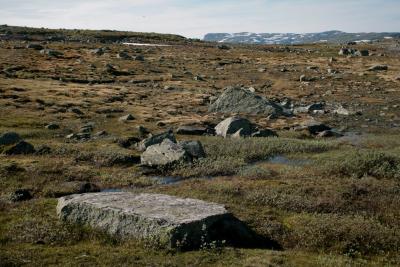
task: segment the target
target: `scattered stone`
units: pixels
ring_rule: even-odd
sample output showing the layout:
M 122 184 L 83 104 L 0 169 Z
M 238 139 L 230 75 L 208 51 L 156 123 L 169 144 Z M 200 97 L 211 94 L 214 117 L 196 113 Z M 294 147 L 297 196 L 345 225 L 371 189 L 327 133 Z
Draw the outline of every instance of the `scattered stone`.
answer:
M 144 137 L 148 135 L 151 132 L 148 129 L 141 125 L 140 125 L 136 127 L 140 137 Z
M 60 128 L 60 126 L 58 124 L 54 123 L 50 123 L 46 125 L 45 128 L 51 130 L 55 130 Z
M 353 55 L 355 52 L 355 50 L 351 48 L 341 48 L 339 52 L 339 55 L 347 55 L 345 56 L 349 55 Z
M 42 45 L 38 44 L 29 44 L 25 47 L 28 49 L 41 50 L 45 49 L 44 48 Z
M 221 44 L 217 45 L 217 48 L 221 50 L 229 50 L 232 48 L 229 46 L 224 44 Z
M 354 54 L 354 55 L 359 56 L 369 56 L 369 51 L 367 50 L 357 50 Z
M 46 145 L 41 145 L 43 146 L 39 146 L 36 150 L 35 155 L 47 155 L 51 153 L 51 149 L 50 147 Z
M 216 134 L 217 136 L 221 136 L 225 138 L 236 133 L 240 130 L 242 129 L 243 130 L 239 133 L 243 136 L 249 136 L 252 134 L 253 130 L 253 126 L 250 121 L 244 118 L 234 117 L 230 117 L 219 123 L 215 128 Z
M 305 122 L 301 127 L 299 127 L 295 129 L 302 130 L 307 130 L 310 134 L 315 135 L 316 135 L 321 132 L 329 130 L 332 128 L 322 123 L 315 121 L 307 121 L 309 122 Z
M 42 49 L 40 52 L 41 54 L 46 55 L 51 57 L 55 57 L 58 58 L 63 56 L 63 53 L 55 50 L 49 49 Z
M 118 145 L 124 148 L 129 148 L 134 145 L 136 145 L 139 141 L 140 143 L 140 139 L 136 137 L 129 137 L 125 138 L 121 138 L 117 140 Z
M 312 82 L 317 80 L 317 78 L 315 77 L 309 77 L 305 75 L 301 75 L 299 80 L 301 81 L 299 82 Z
M 10 200 L 13 202 L 15 202 L 26 201 L 32 199 L 33 197 L 30 192 L 29 190 L 25 189 L 17 189 L 17 190 L 13 192 L 10 196 Z
M 17 133 L 13 132 L 6 132 L 0 136 L 0 146 L 5 146 L 15 144 L 21 141 L 22 141 L 22 139 Z
M 144 61 L 145 59 L 143 55 L 138 55 L 134 57 L 134 60 L 139 61 Z
M 127 59 L 132 59 L 132 58 L 127 52 L 121 51 L 123 52 L 120 52 L 117 54 L 117 58 L 122 59 L 129 60 Z
M 332 137 L 342 137 L 343 135 L 334 131 L 330 130 L 324 130 L 326 131 L 319 132 L 317 135 L 317 137 L 323 138 Z
M 375 66 L 371 66 L 368 70 L 369 71 L 384 71 L 388 70 L 388 66 L 386 65 L 373 65 Z
M 149 146 L 141 156 L 141 164 L 154 167 L 166 167 L 181 162 L 187 162 L 191 160 L 190 156 L 184 149 L 181 145 L 177 144 L 169 139 L 163 139 L 162 143 Z
M 94 49 L 90 51 L 91 53 L 96 55 L 99 56 L 103 55 L 105 51 L 104 50 L 103 48 L 96 48 L 98 49 Z
M 207 128 L 198 126 L 180 126 L 176 131 L 177 134 L 182 135 L 203 135 L 207 132 Z
M 259 130 L 251 134 L 251 137 L 278 137 L 278 135 L 275 131 L 268 129 L 261 129 L 263 130 Z
M 198 75 L 196 75 L 196 77 L 195 75 L 193 79 L 196 81 L 204 81 L 206 80 L 202 77 Z
M 273 114 L 277 114 L 281 115 L 284 114 L 283 108 L 279 105 L 256 94 L 246 89 L 239 87 L 227 87 L 224 91 L 218 98 L 215 102 L 212 103 L 209 108 L 209 112 L 232 113 L 262 114 L 267 116 Z
M 144 240 L 151 245 L 171 248 L 192 249 L 199 248 L 205 243 L 217 243 L 225 240 L 228 245 L 235 246 L 254 246 L 255 236 L 247 227 L 226 210 L 223 205 L 192 199 L 185 199 L 172 196 L 157 194 L 140 194 L 125 192 L 107 192 L 67 196 L 58 200 L 57 213 L 60 219 L 67 222 L 87 225 L 106 232 L 111 235 L 125 240 L 131 238 Z
M 94 137 L 103 137 L 108 135 L 109 134 L 105 131 L 104 130 L 100 131 L 94 134 Z
M 135 120 L 134 116 L 130 114 L 126 114 L 128 115 L 123 116 L 118 119 L 120 122 L 125 122 Z
M 362 113 L 360 112 L 359 112 L 347 109 L 343 107 L 340 107 L 336 109 L 332 112 L 335 114 L 344 116 L 359 115 Z
M 89 133 L 73 133 L 66 136 L 67 139 L 79 140 L 82 141 L 89 140 L 91 138 L 91 134 Z
M 169 131 L 154 135 L 147 138 L 143 140 L 139 143 L 137 148 L 138 148 L 139 151 L 145 151 L 148 147 L 153 145 L 162 143 L 164 141 L 162 140 L 168 139 L 175 143 L 176 143 L 176 139 L 172 131 L 170 129 Z
M 190 155 L 192 159 L 197 159 L 206 157 L 206 155 L 203 147 L 200 141 L 182 141 L 177 143 Z
M 35 153 L 35 150 L 33 146 L 29 143 L 24 141 L 21 141 L 16 144 L 11 145 L 7 147 L 3 150 L 3 153 L 7 155 L 16 155 L 27 154 L 31 154 Z
M 70 108 L 69 111 L 70 112 L 74 113 L 78 115 L 83 115 L 84 114 L 80 109 L 76 108 Z

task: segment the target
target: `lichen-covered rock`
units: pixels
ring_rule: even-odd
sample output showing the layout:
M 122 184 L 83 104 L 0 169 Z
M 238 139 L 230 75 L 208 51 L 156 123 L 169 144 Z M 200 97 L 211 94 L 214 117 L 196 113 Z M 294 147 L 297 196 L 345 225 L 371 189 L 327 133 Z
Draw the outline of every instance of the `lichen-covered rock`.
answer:
M 34 146 L 29 143 L 24 141 L 21 141 L 16 144 L 8 146 L 3 149 L 3 153 L 7 155 L 12 155 L 31 154 L 35 153 L 35 151 Z
M 176 143 L 176 139 L 172 131 L 169 131 L 154 135 L 153 135 L 143 140 L 139 143 L 137 147 L 139 151 L 145 151 L 147 148 L 148 147 L 153 145 L 162 143 L 164 141 L 162 140 L 168 139 L 175 143 Z
M 170 166 L 177 163 L 182 162 L 188 162 L 191 160 L 191 156 L 187 153 L 183 147 L 173 142 L 169 139 L 165 139 L 161 144 L 156 144 L 148 147 L 145 152 L 141 156 L 141 164 L 149 166 Z
M 234 117 L 230 117 L 221 122 L 215 127 L 216 133 L 217 136 L 221 136 L 226 137 L 230 136 L 236 133 L 240 130 L 240 136 L 250 136 L 253 131 L 253 127 L 250 121 L 244 118 Z
M 229 213 L 223 205 L 192 199 L 185 199 L 172 196 L 156 194 L 138 194 L 126 192 L 108 192 L 66 196 L 58 200 L 57 211 L 58 216 L 64 221 L 86 225 L 102 230 L 110 234 L 123 239 L 138 239 L 157 246 L 188 248 L 198 248 L 205 242 L 219 241 L 226 240 L 228 244 L 237 245 L 251 245 L 254 235 L 243 224 Z
M 206 156 L 204 149 L 200 141 L 182 141 L 178 143 L 193 159 L 195 159 L 202 158 Z
M 272 114 L 277 114 L 279 115 L 284 114 L 283 108 L 279 105 L 258 95 L 251 91 L 244 88 L 236 87 L 228 87 L 219 97 L 217 100 L 210 105 L 209 110 L 210 112 L 231 113 L 261 114 L 268 116 Z
M 15 144 L 22 140 L 22 139 L 17 133 L 13 132 L 6 132 L 0 136 L 0 146 L 3 146 Z

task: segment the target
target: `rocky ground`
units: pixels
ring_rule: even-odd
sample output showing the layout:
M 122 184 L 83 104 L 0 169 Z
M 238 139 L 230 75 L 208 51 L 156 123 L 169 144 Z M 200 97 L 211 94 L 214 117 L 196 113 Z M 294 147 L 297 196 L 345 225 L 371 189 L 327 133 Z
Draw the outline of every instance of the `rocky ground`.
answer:
M 84 42 L 70 41 L 16 40 L 12 38 L 1 38 L 0 52 L 0 265 L 8 266 L 77 265 L 199 266 L 222 265 L 266 266 L 325 266 L 344 265 L 367 266 L 399 266 L 400 228 L 400 166 L 400 49 L 398 40 L 352 46 L 343 51 L 339 45 L 269 46 L 231 45 L 175 40 L 161 41 L 160 36 L 146 41 L 168 46 L 135 46 L 89 39 Z M 56 213 L 57 197 L 97 191 L 127 191 L 135 193 L 156 193 L 198 199 L 225 205 L 226 209 L 258 235 L 275 243 L 274 249 L 258 244 L 254 249 L 203 242 L 200 249 L 184 251 L 153 247 L 140 240 L 121 240 L 97 230 L 59 221 Z

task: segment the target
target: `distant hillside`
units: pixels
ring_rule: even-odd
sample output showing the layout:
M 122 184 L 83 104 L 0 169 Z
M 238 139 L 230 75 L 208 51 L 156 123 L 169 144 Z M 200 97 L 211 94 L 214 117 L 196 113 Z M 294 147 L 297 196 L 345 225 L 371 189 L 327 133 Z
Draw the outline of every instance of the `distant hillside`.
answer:
M 228 34 L 230 33 L 210 33 L 206 34 L 203 40 L 208 41 L 232 43 L 259 44 L 296 44 L 319 43 L 323 42 L 334 43 L 346 43 L 352 41 L 365 41 L 365 42 L 390 38 L 400 38 L 400 33 L 349 33 L 338 31 L 326 31 L 328 32 L 299 34 L 293 33 L 253 33 L 247 32 Z
M 169 34 L 147 33 L 123 31 L 103 30 L 90 30 L 68 29 L 57 29 L 37 28 L 13 26 L 4 25 L 0 25 L 0 39 L 13 39 L 30 40 L 47 41 L 45 40 L 54 41 L 68 41 L 91 42 L 101 42 L 105 43 L 120 42 L 132 42 L 155 43 L 180 43 L 189 41 L 186 38 L 178 35 Z

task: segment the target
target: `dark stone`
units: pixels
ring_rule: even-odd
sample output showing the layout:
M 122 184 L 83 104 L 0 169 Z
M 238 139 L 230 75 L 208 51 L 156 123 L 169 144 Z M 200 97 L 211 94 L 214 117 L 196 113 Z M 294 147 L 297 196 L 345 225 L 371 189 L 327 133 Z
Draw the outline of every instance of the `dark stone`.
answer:
M 31 144 L 24 141 L 20 141 L 19 143 L 12 145 L 4 150 L 3 153 L 7 155 L 14 155 L 27 154 L 31 154 L 35 153 L 35 149 L 34 148 Z
M 0 136 L 0 146 L 7 145 L 9 145 L 17 143 L 23 139 L 16 133 L 14 132 L 6 132 Z
M 25 189 L 18 189 L 10 195 L 10 199 L 12 202 L 16 202 L 25 201 L 32 199 L 33 197 L 30 192 L 29 190 Z
M 176 133 L 182 135 L 204 135 L 207 131 L 208 130 L 204 127 L 196 126 L 181 126 L 177 129 Z
M 275 131 L 268 129 L 263 129 L 261 130 L 260 130 L 256 132 L 251 134 L 251 137 L 278 137 L 278 135 Z

